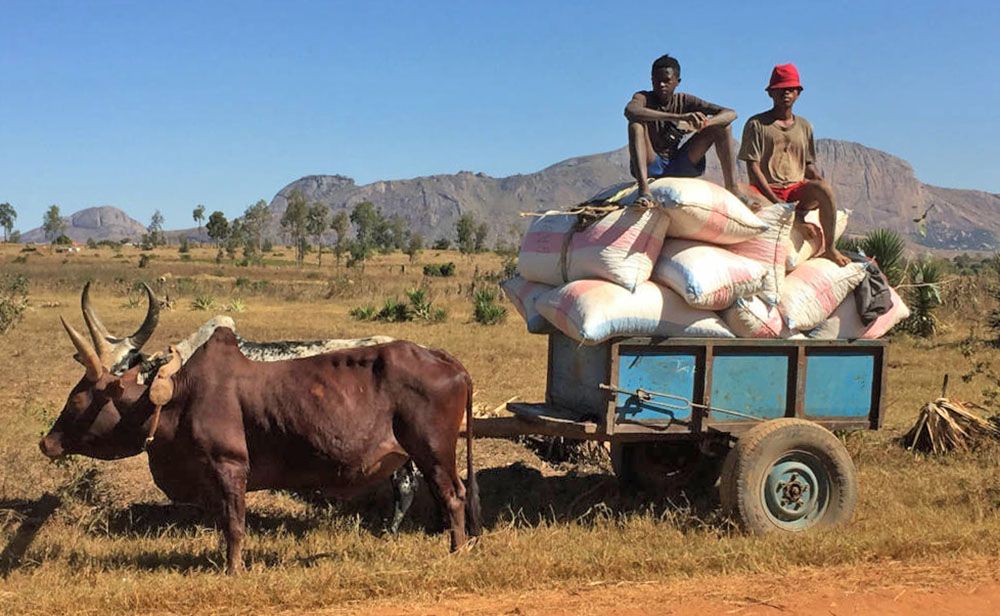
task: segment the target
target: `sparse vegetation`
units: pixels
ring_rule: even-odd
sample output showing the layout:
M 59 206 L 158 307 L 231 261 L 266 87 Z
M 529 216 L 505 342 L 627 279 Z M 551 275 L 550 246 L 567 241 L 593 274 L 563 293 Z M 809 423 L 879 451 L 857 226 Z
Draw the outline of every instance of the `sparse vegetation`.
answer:
M 936 314 L 937 308 L 942 304 L 940 289 L 940 283 L 942 279 L 942 268 L 940 262 L 932 258 L 924 258 L 915 261 L 911 267 L 912 292 L 908 296 L 911 315 L 903 325 L 904 329 L 924 338 L 933 336 L 939 330 L 939 320 Z
M 19 274 L 0 276 L 0 335 L 5 334 L 12 330 L 21 319 L 28 304 L 28 294 L 29 282 L 26 276 Z
M 304 612 L 338 609 L 347 602 L 437 600 L 444 587 L 450 592 L 491 597 L 537 589 L 589 588 L 597 582 L 636 584 L 749 573 L 779 581 L 791 571 L 836 567 L 838 572 L 863 567 L 915 568 L 922 575 L 943 563 L 991 562 L 1000 551 L 1000 515 L 996 486 L 1000 485 L 1000 447 L 990 445 L 937 458 L 911 454 L 894 443 L 915 420 L 921 405 L 940 394 L 942 372 L 968 366 L 960 347 L 974 325 L 973 359 L 998 365 L 1000 350 L 992 347 L 985 317 L 995 306 L 986 286 L 995 281 L 990 270 L 944 287 L 936 316 L 945 326 L 930 340 L 903 334 L 890 343 L 886 426 L 881 432 L 842 435 L 858 468 L 861 497 L 854 520 L 842 530 L 783 537 L 751 537 L 736 532 L 715 514 L 710 501 L 620 493 L 604 459 L 548 463 L 519 442 L 477 440 L 476 459 L 487 525 L 479 544 L 467 553 L 448 555 L 446 540 L 423 529 L 436 523 L 436 513 L 420 495 L 398 538 L 378 535 L 390 508 L 387 484 L 372 496 L 348 503 L 313 504 L 283 492 L 254 492 L 248 501 L 247 574 L 234 580 L 221 577 L 217 536 L 210 524 L 192 508 L 169 503 L 152 482 L 143 456 L 109 463 L 78 459 L 57 465 L 44 460 L 35 446 L 40 431 L 47 429 L 82 373 L 58 324 L 58 313 L 79 326 L 80 279 L 92 277 L 103 320 L 117 333 L 134 327 L 144 304 L 128 309 L 122 301 L 138 274 L 151 279 L 172 272 L 161 291 L 186 307 L 198 296 L 247 297 L 252 307 L 236 318 L 240 333 L 251 339 L 309 339 L 383 334 L 446 349 L 466 365 L 475 380 L 477 413 L 497 408 L 515 394 L 527 402 L 544 400 L 546 337 L 527 335 L 516 317 L 486 329 L 469 325 L 473 308 L 466 293 L 475 273 L 503 270 L 502 259 L 491 252 L 475 255 L 449 278 L 425 277 L 400 253 L 372 256 L 363 279 L 348 271 L 338 282 L 338 294 L 327 300 L 328 282 L 311 280 L 295 267 L 292 252 L 265 267 L 211 263 L 216 248 L 191 246 L 192 262 L 181 263 L 175 248 L 159 248 L 147 270 L 134 269 L 140 250 L 132 245 L 121 248 L 121 260 L 104 251 L 68 275 L 59 255 L 31 251 L 29 266 L 11 265 L 21 246 L 0 245 L 4 274 L 28 272 L 32 302 L 14 332 L 0 338 L 0 353 L 12 367 L 0 396 L 4 428 L 0 444 L 6 463 L 0 486 L 6 546 L 20 545 L 24 556 L 4 562 L 3 611 L 11 613 L 175 613 Z M 345 314 L 353 306 L 399 296 L 420 285 L 451 317 L 444 327 L 354 319 Z M 164 315 L 149 351 L 157 351 L 201 325 L 211 313 L 177 309 Z M 991 382 L 981 373 L 967 382 L 954 378 L 948 397 L 990 405 L 983 392 Z M 61 502 L 50 517 L 38 517 L 45 494 L 58 494 Z M 35 298 L 43 297 L 61 308 L 43 308 Z M 294 289 L 299 299 L 284 300 Z M 989 565 L 964 570 L 989 571 Z
M 456 268 L 454 262 L 450 262 L 442 264 L 428 264 L 423 266 L 423 275 L 433 277 L 450 277 L 454 276 L 456 272 Z
M 490 287 L 476 290 L 473 295 L 473 317 L 476 322 L 485 325 L 496 325 L 504 321 L 507 315 L 507 309 L 498 303 L 500 299 L 500 294 L 497 289 Z
M 216 302 L 214 297 L 210 295 L 199 295 L 193 299 L 191 306 L 193 310 L 202 311 L 207 311 L 216 309 Z

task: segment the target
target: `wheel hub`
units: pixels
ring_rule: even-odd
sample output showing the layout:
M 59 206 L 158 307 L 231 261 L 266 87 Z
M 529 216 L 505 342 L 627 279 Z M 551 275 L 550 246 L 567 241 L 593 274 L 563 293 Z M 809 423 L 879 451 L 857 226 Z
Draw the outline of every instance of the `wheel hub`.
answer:
M 811 526 L 821 517 L 826 507 L 826 495 L 829 490 L 829 481 L 821 464 L 812 456 L 799 451 L 785 456 L 775 463 L 765 477 L 762 489 L 767 514 L 776 525 L 786 530 L 802 530 Z

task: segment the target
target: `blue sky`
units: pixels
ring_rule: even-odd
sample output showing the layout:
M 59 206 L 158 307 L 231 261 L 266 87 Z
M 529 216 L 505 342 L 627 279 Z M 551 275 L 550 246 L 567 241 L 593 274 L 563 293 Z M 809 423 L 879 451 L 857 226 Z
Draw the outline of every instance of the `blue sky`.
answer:
M 490 2 L 65 2 L 0 0 L 0 200 L 14 204 L 22 231 L 39 225 L 46 207 L 57 203 L 65 215 L 95 205 L 117 205 L 145 225 L 156 208 L 165 214 L 167 229 L 192 226 L 191 212 L 198 203 L 233 216 L 303 175 L 340 173 L 364 182 L 470 170 L 497 176 L 532 172 L 566 158 L 620 148 L 627 138 L 622 108 L 634 91 L 648 87 L 649 63 L 666 51 L 682 60 L 682 89 L 738 110 L 737 137 L 745 119 L 769 106 L 763 90 L 772 64 L 795 61 L 807 88 L 795 109 L 813 123 L 817 136 L 861 142 L 909 160 L 922 182 L 1000 192 L 1000 9 L 997 2 L 929 1 L 798 3 L 771 15 L 752 2 L 640 2 L 642 14 L 629 16 L 618 2 Z

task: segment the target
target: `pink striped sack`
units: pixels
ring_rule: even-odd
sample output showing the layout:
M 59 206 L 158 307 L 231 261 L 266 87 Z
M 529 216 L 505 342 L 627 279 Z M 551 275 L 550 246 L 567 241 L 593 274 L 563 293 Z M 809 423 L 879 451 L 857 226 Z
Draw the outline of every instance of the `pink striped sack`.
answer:
M 713 312 L 696 310 L 690 307 L 673 291 L 650 282 L 641 283 L 633 293 L 615 284 L 597 280 L 581 280 L 569 283 L 543 295 L 536 302 L 536 308 L 545 318 L 567 336 L 584 344 L 598 344 L 610 338 L 624 336 L 733 338 L 733 334 Z
M 649 183 L 652 195 L 670 215 L 671 223 L 667 233 L 668 237 L 705 241 L 717 244 L 731 244 L 744 241 L 766 230 L 768 226 L 734 195 L 722 187 L 708 181 L 696 178 L 659 178 Z M 618 195 L 621 203 L 632 204 L 639 195 L 635 189 L 627 193 Z
M 808 330 L 815 327 L 830 315 L 861 281 L 865 275 L 865 264 L 853 262 L 841 268 L 827 259 L 820 258 L 809 260 L 787 275 L 780 303 L 778 307 L 789 329 Z
M 829 317 L 808 333 L 808 337 L 812 339 L 876 339 L 885 335 L 890 329 L 910 315 L 910 311 L 895 290 L 890 288 L 892 304 L 889 310 L 867 326 L 863 324 L 858 314 L 853 296 L 848 296 Z
M 542 334 L 552 333 L 557 330 L 536 310 L 535 305 L 538 297 L 555 287 L 541 283 L 531 282 L 519 276 L 515 277 L 502 282 L 500 286 L 517 311 L 525 321 L 529 333 Z
M 790 236 L 788 250 L 787 270 L 791 271 L 799 264 L 822 253 L 825 242 L 820 222 L 818 210 L 813 210 L 805 215 L 805 224 L 812 226 L 816 233 L 814 238 L 808 239 L 802 234 L 801 224 L 793 225 Z M 846 230 L 851 210 L 837 210 L 836 217 L 834 242 L 838 240 Z
M 722 319 L 736 336 L 742 338 L 787 338 L 783 317 L 775 306 L 770 306 L 758 297 L 737 299 L 731 307 L 722 312 Z
M 789 240 L 794 218 L 795 205 L 786 203 L 775 203 L 758 211 L 758 217 L 768 225 L 768 229 L 762 233 L 743 242 L 728 247 L 733 253 L 753 260 L 765 267 L 768 275 L 761 294 L 764 301 L 772 306 L 777 305 L 780 298 L 785 277 Z
M 685 299 L 690 306 L 706 310 L 720 310 L 728 307 L 738 298 L 752 295 L 762 290 L 768 274 L 764 267 L 755 261 L 735 254 L 721 247 L 672 238 L 666 240 L 652 273 L 651 280 L 669 287 Z
M 660 210 L 627 207 L 610 213 L 583 229 L 576 232 L 577 216 L 558 212 L 548 212 L 534 219 L 522 241 L 517 272 L 526 280 L 557 286 L 569 281 L 596 278 L 616 283 L 630 290 L 649 279 L 655 261 L 659 254 L 670 219 Z

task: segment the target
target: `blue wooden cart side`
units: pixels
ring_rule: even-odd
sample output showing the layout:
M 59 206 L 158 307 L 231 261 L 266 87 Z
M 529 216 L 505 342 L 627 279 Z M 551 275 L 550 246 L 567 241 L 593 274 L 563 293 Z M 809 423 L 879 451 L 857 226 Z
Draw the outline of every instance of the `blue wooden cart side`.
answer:
M 549 338 L 546 401 L 544 405 L 510 404 L 509 408 L 521 417 L 533 417 L 537 429 L 550 418 L 558 423 L 539 432 L 612 440 L 644 440 L 713 433 L 738 434 L 752 428 L 758 418 L 796 417 L 810 420 L 831 430 L 879 429 L 883 419 L 887 344 L 881 340 L 844 341 L 673 338 L 669 339 L 629 338 L 594 346 L 583 346 L 558 333 Z

